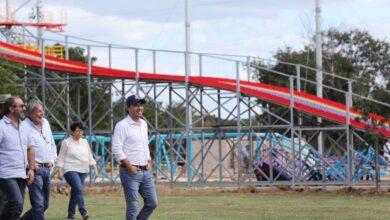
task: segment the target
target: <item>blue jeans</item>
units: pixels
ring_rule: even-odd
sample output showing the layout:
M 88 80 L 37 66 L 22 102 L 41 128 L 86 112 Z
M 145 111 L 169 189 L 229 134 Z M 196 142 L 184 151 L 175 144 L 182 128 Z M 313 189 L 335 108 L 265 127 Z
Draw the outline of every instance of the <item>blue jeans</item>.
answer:
M 0 188 L 0 218 L 1 220 L 1 215 L 2 215 L 5 204 L 7 201 L 6 197 L 5 192 L 4 193 L 1 187 Z
M 50 169 L 45 167 L 40 167 L 38 171 L 35 172 L 35 176 L 34 180 L 32 184 L 28 186 L 31 206 L 31 209 L 26 212 L 21 219 L 24 220 L 44 220 L 44 213 L 47 209 L 49 205 L 50 193 L 51 188 L 50 179 Z
M 24 199 L 24 195 L 26 184 L 26 180 L 18 178 L 4 179 L 0 179 L 0 191 L 2 191 L 2 201 L 0 201 L 3 207 L 3 211 L 0 214 L 0 218 L 1 220 L 5 219 L 10 220 L 16 220 L 20 219 L 20 216 L 23 210 Z
M 85 207 L 85 205 L 83 195 L 83 187 L 84 181 L 87 175 L 87 173 L 81 173 L 73 171 L 69 171 L 64 174 L 64 176 L 66 181 L 71 187 L 71 194 L 68 207 L 68 216 L 74 216 L 75 214 L 76 205 L 78 205 L 79 211 L 81 215 L 83 215 L 88 212 L 87 211 Z
M 157 196 L 151 172 L 149 171 L 139 171 L 134 175 L 130 174 L 125 168 L 121 166 L 120 169 L 120 177 L 121 181 L 124 191 L 126 202 L 126 220 L 146 220 L 151 215 L 153 211 L 157 206 Z M 138 203 L 138 193 L 141 195 L 144 201 L 144 205 L 137 217 Z

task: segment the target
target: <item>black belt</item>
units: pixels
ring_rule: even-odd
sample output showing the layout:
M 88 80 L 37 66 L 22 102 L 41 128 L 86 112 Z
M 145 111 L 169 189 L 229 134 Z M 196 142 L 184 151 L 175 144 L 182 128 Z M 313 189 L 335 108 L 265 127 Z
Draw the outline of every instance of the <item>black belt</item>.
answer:
M 137 169 L 144 171 L 149 169 L 147 167 L 146 165 L 144 166 L 132 165 L 138 168 Z
M 37 164 L 41 167 L 51 168 L 49 167 L 50 163 L 39 163 Z
M 143 170 L 142 171 L 148 170 L 148 168 L 145 164 L 145 166 L 137 165 L 130 165 L 135 167 L 139 170 Z M 120 166 L 124 168 L 127 168 L 125 166 L 121 164 Z

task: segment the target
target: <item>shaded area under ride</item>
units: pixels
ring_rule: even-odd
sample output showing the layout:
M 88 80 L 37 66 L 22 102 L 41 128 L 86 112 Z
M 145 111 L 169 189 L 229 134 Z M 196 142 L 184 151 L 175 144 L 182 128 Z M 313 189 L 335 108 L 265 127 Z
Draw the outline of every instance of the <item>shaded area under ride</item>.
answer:
M 257 152 L 256 157 L 252 164 L 255 176 L 258 181 L 267 181 L 271 180 L 291 181 L 294 174 L 300 181 L 320 180 L 339 181 L 347 181 L 348 177 L 347 156 L 328 156 L 322 157 L 314 148 L 304 141 L 294 140 L 294 143 L 291 138 L 275 133 L 277 134 L 260 134 L 264 139 L 261 146 L 257 146 Z M 374 179 L 376 174 L 375 167 L 375 152 L 372 146 L 360 151 L 353 151 L 353 171 L 354 169 L 353 180 L 356 181 Z M 389 164 L 382 156 L 378 156 L 378 164 L 388 166 Z M 380 168 L 379 172 L 382 177 L 390 174 L 386 168 Z M 321 172 L 320 167 L 323 167 L 323 172 Z

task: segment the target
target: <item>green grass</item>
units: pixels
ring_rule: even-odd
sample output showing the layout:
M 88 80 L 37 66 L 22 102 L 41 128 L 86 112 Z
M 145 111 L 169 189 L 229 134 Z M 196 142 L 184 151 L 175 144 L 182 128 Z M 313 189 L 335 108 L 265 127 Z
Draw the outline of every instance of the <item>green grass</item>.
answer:
M 167 192 L 159 193 L 159 206 L 153 214 L 151 219 L 231 219 L 237 219 L 241 220 L 248 219 L 324 219 L 390 219 L 390 196 L 369 194 L 361 195 L 332 192 L 260 192 L 256 193 L 242 192 L 203 192 L 193 191 L 185 192 L 182 191 L 178 192 Z M 112 220 L 125 219 L 125 205 L 124 196 L 119 192 L 99 194 L 87 193 L 85 197 L 88 210 L 90 215 L 90 219 Z M 64 195 L 56 194 L 51 197 L 51 203 L 49 208 L 46 213 L 46 219 L 50 220 L 59 219 L 65 219 L 67 212 L 68 197 Z M 27 196 L 24 210 L 26 211 L 30 206 L 29 201 Z M 78 213 L 76 218 L 81 219 Z

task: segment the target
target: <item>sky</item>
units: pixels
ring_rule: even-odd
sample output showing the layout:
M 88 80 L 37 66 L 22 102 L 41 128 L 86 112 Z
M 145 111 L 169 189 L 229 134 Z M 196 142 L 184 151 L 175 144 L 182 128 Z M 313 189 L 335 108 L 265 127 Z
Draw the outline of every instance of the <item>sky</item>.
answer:
M 189 0 L 190 4 L 191 30 L 191 50 L 196 52 L 224 53 L 257 56 L 264 58 L 270 58 L 280 48 L 289 46 L 295 49 L 300 49 L 309 42 L 309 38 L 315 31 L 315 0 Z M 66 10 L 68 24 L 65 28 L 65 34 L 111 43 L 144 48 L 179 50 L 185 50 L 184 13 L 184 0 L 117 0 L 113 1 L 93 0 L 43 0 L 44 10 L 51 12 L 54 20 L 59 19 L 61 10 Z M 321 0 L 323 28 L 335 27 L 341 29 L 360 28 L 368 31 L 379 39 L 387 39 L 390 32 L 390 16 L 388 12 L 390 8 L 390 0 Z M 36 1 L 32 0 L 17 16 L 17 20 L 26 20 L 26 14 Z M 9 0 L 15 9 L 24 0 Z M 5 4 L 3 0 L 1 6 Z
M 312 43 L 311 38 L 315 32 L 315 0 L 188 0 L 190 5 L 191 35 L 191 51 L 201 53 L 235 54 L 270 59 L 278 50 L 288 46 L 296 50 L 301 50 L 307 44 Z M 56 36 L 62 39 L 64 34 L 102 42 L 140 48 L 159 49 L 179 51 L 185 51 L 184 0 L 117 0 L 113 1 L 101 0 L 41 0 L 46 15 L 50 14 L 54 21 L 61 21 L 61 15 L 64 10 L 67 16 L 67 25 L 63 34 Z M 321 0 L 321 21 L 323 30 L 332 27 L 344 30 L 356 28 L 366 30 L 376 38 L 389 41 L 390 27 L 390 0 Z M 166 53 L 158 53 L 157 58 L 157 73 L 184 74 L 184 58 L 182 54 Z M 235 71 L 235 63 L 206 57 L 203 61 L 203 75 L 216 76 L 224 75 L 229 78 L 236 78 Z M 112 53 L 112 68 L 127 69 L 135 70 L 134 51 L 114 49 Z M 140 71 L 147 72 L 153 72 L 152 54 L 141 50 L 139 54 L 139 63 Z M 93 47 L 91 52 L 97 59 L 96 65 L 107 66 L 109 62 L 107 48 Z M 26 21 L 36 1 L 31 1 L 14 16 L 19 21 Z M 191 57 L 191 75 L 200 74 L 199 61 L 196 57 Z M 8 0 L 14 9 L 27 0 Z M 251 79 L 242 67 L 239 74 L 241 79 Z M 5 0 L 0 0 L 0 5 L 4 10 Z M 46 32 L 45 37 L 51 38 L 50 34 Z
M 272 58 L 278 49 L 288 47 L 299 50 L 309 43 L 315 31 L 315 0 L 188 0 L 190 4 L 191 36 L 191 51 L 201 53 L 237 54 L 247 56 L 253 56 L 267 59 Z M 67 17 L 67 25 L 64 34 L 102 42 L 141 48 L 159 49 L 181 51 L 185 50 L 184 0 L 43 0 L 43 6 L 46 13 L 51 13 L 53 20 L 60 20 L 61 11 L 66 11 Z M 322 16 L 321 22 L 323 29 L 332 27 L 344 30 L 358 28 L 368 31 L 376 38 L 389 41 L 390 29 L 390 0 L 321 0 Z M 184 74 L 184 58 L 182 54 L 160 53 L 157 56 L 157 73 Z M 235 62 L 209 59 L 204 61 L 203 69 L 204 75 L 219 76 L 236 79 Z M 115 68 L 135 70 L 134 51 L 126 50 L 114 50 L 112 56 L 112 64 Z M 109 62 L 107 48 L 92 47 L 92 55 L 98 57 L 97 65 L 107 66 Z M 151 54 L 140 53 L 140 71 L 151 72 L 153 68 Z M 36 0 L 31 0 L 29 4 L 16 14 L 16 20 L 25 22 Z M 191 61 L 191 75 L 201 74 L 195 56 Z M 27 0 L 8 0 L 15 9 Z M 241 79 L 248 79 L 245 69 L 241 67 L 239 75 Z M 0 12 L 4 13 L 5 0 L 0 0 L 0 4 L 3 8 Z

